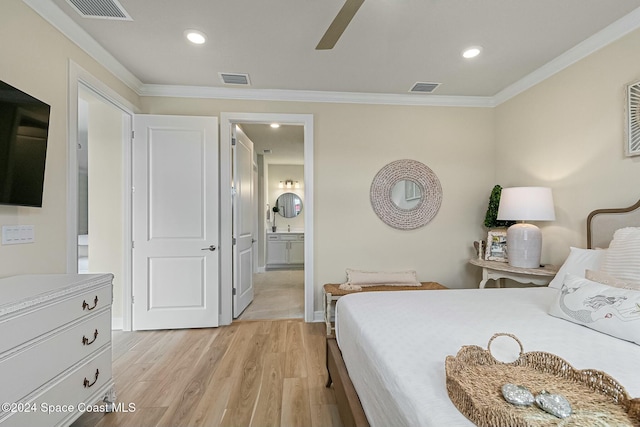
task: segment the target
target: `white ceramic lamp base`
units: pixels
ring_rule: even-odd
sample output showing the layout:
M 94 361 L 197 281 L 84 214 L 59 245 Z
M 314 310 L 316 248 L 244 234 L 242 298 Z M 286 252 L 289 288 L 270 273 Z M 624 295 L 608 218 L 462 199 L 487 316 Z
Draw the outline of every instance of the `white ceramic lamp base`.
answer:
M 514 267 L 529 268 L 536 268 L 540 267 L 541 249 L 541 243 L 542 239 L 540 229 L 536 226 L 531 224 L 519 223 L 508 228 L 507 233 L 507 254 L 509 265 Z

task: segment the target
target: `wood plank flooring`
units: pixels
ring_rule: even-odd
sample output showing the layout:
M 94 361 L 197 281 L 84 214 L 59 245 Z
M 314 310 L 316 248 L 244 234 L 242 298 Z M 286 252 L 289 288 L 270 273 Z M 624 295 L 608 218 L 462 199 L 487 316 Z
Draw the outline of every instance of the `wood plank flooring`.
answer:
M 325 347 L 324 323 L 306 323 L 298 319 L 262 321 L 240 321 L 224 327 L 207 329 L 131 332 L 114 331 L 113 368 L 118 402 L 135 405 L 135 411 L 105 414 L 84 414 L 72 427 L 145 426 L 232 426 L 341 427 L 333 390 L 326 388 Z

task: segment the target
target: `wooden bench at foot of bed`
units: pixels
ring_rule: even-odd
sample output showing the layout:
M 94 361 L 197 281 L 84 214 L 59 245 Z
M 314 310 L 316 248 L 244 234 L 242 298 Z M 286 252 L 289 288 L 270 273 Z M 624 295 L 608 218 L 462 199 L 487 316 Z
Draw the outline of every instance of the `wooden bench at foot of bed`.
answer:
M 368 286 L 364 287 L 360 290 L 344 290 L 339 288 L 340 284 L 325 284 L 323 287 L 323 296 L 324 318 L 327 332 L 327 336 L 330 336 L 334 328 L 331 322 L 331 305 L 341 297 L 350 294 L 365 292 L 396 291 L 436 290 L 447 289 L 445 286 L 435 282 L 421 282 L 421 286 L 391 286 L 387 285 L 373 286 Z

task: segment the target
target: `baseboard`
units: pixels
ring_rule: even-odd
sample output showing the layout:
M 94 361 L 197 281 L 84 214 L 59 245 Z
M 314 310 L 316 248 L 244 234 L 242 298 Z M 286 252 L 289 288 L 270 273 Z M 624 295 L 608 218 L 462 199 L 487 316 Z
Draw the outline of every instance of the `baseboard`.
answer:
M 314 311 L 313 320 L 313 322 L 324 322 L 324 312 L 322 311 Z
M 123 330 L 123 318 L 121 317 L 113 317 L 112 320 L 112 330 Z

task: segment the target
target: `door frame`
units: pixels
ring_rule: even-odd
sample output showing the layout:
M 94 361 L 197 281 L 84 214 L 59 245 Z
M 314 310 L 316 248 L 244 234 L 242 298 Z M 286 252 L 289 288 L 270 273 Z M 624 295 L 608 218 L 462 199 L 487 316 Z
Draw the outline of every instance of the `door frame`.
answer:
M 131 139 L 133 127 L 133 115 L 139 111 L 134 105 L 73 61 L 69 59 L 68 78 L 68 105 L 67 192 L 66 271 L 70 274 L 77 273 L 78 263 L 77 259 L 78 199 L 78 161 L 77 156 L 78 132 L 78 101 L 80 85 L 92 92 L 96 97 L 120 110 L 124 118 L 124 123 L 122 131 L 123 175 L 122 201 L 123 209 L 121 213 L 123 228 L 123 251 L 122 270 L 125 276 L 121 278 L 123 291 L 121 295 L 113 298 L 122 298 L 122 324 L 114 324 L 112 318 L 112 329 L 132 330 L 132 277 L 132 251 L 131 244 L 132 240 L 131 167 Z
M 314 283 L 313 244 L 314 240 L 313 155 L 313 114 L 308 114 L 221 112 L 220 117 L 220 253 L 221 258 L 220 271 L 220 306 L 219 325 L 230 325 L 233 319 L 232 314 L 232 275 L 233 267 L 232 230 L 231 155 L 231 127 L 236 124 L 250 123 L 254 124 L 269 124 L 275 122 L 285 125 L 302 125 L 304 129 L 304 174 L 305 196 L 305 235 L 304 312 L 304 318 L 306 322 L 314 322 L 314 298 L 315 290 Z

